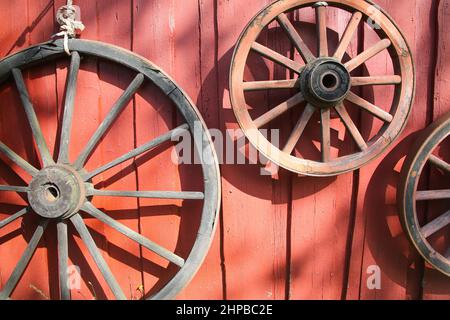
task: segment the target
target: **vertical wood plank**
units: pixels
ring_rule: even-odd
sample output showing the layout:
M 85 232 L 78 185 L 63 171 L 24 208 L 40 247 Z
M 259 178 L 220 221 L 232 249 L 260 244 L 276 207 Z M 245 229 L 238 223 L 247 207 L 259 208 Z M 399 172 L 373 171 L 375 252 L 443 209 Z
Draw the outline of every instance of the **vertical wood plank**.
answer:
M 353 173 L 348 173 L 340 176 L 327 178 L 294 177 L 292 194 L 293 202 L 292 206 L 291 263 L 291 299 L 341 299 L 345 288 L 347 249 L 347 239 L 351 230 L 349 229 L 352 213 Z M 351 15 L 343 11 L 328 6 L 327 10 L 329 51 L 334 52 Z M 334 116 L 331 123 L 332 148 L 331 152 L 333 159 L 356 150 L 353 141 L 338 118 Z M 298 148 L 299 156 L 316 157 L 318 161 L 320 157 L 317 151 L 320 150 L 320 125 L 318 115 L 305 135 L 305 140 L 312 141 L 316 149 L 308 151 L 306 143 L 300 143 Z M 314 11 L 307 9 L 301 10 L 298 19 L 305 25 L 300 31 L 306 39 L 311 38 L 309 42 L 313 49 L 314 39 L 307 34 L 314 35 Z M 357 38 L 356 34 L 347 51 L 350 56 L 355 56 L 357 52 Z
M 170 76 L 193 98 L 198 94 L 200 80 L 199 59 L 199 44 L 198 7 L 196 2 L 187 3 L 171 0 L 173 1 L 134 1 L 133 14 L 134 51 L 150 60 L 165 71 Z M 186 259 L 197 234 L 201 208 L 201 202 L 190 201 L 149 199 L 141 202 L 141 231 L 151 239 Z M 172 162 L 171 155 L 174 148 L 169 145 L 150 153 L 147 164 L 142 161 L 137 162 L 139 187 L 143 190 L 197 190 L 202 188 L 201 169 L 199 165 L 178 165 Z M 156 88 L 149 85 L 145 94 L 136 100 L 136 136 L 138 145 L 172 129 L 182 122 L 173 104 Z M 146 290 L 152 293 L 164 286 L 179 269 L 153 254 L 144 251 L 143 256 L 144 283 Z M 214 294 L 215 287 L 200 279 L 198 283 L 201 289 L 192 292 L 189 286 L 186 292 L 178 297 L 207 298 L 209 293 L 214 296 L 220 295 L 220 289 Z M 218 283 L 220 288 L 220 275 L 217 275 Z M 153 21 L 149 26 L 148 21 Z
M 407 153 L 414 139 L 410 137 L 411 133 L 421 129 L 427 124 L 427 116 L 430 106 L 430 87 L 424 84 L 429 83 L 433 60 L 433 46 L 430 42 L 430 35 L 433 31 L 426 19 L 412 19 L 418 16 L 417 12 L 421 12 L 421 16 L 430 16 L 432 3 L 421 1 L 380 1 L 378 4 L 391 15 L 409 42 L 415 62 L 417 79 L 417 91 L 412 113 L 407 126 L 401 137 L 382 157 L 361 169 L 357 197 L 357 206 L 347 295 L 347 299 L 415 299 L 420 297 L 420 271 L 417 254 L 409 244 L 400 224 L 396 202 L 396 188 L 399 182 L 399 174 L 404 157 Z M 384 52 L 366 63 L 368 70 L 381 75 L 392 71 L 392 66 L 387 55 Z M 363 91 L 369 98 L 372 93 L 375 103 L 381 106 L 388 106 L 391 102 L 391 91 L 377 87 L 373 92 Z M 366 26 L 364 38 L 366 48 L 377 36 Z M 379 125 L 372 126 L 370 117 L 363 114 L 362 120 L 368 133 Z M 371 286 L 376 284 L 374 272 L 380 274 L 381 284 L 379 288 Z
M 436 29 L 437 33 L 436 38 L 437 43 L 436 62 L 434 84 L 434 93 L 433 120 L 436 120 L 446 113 L 450 111 L 450 94 L 448 88 L 450 81 L 450 66 L 448 62 L 450 58 L 450 52 L 449 48 L 450 42 L 448 35 L 450 31 L 450 24 L 448 20 L 450 17 L 450 1 L 446 0 L 440 0 L 438 5 L 434 9 L 437 13 Z M 439 299 L 446 300 L 450 299 L 450 278 L 444 275 L 426 265 L 425 268 L 423 282 L 423 299 L 428 300 L 435 300 Z M 437 179 L 442 179 L 441 177 L 431 176 L 430 180 Z M 448 238 L 443 240 L 449 245 Z M 443 149 L 443 154 L 448 154 Z
M 5 25 L 2 29 L 2 43 L 6 43 L 1 50 L 1 56 L 10 54 L 35 43 L 46 41 L 53 30 L 53 4 L 48 1 L 36 1 L 30 4 L 25 2 L 12 6 L 8 3 L 2 4 L 1 12 L 6 15 L 2 18 Z M 2 91 L 2 95 L 6 97 L 2 104 L 2 137 L 8 145 L 23 157 L 38 166 L 33 140 L 25 133 L 29 132 L 29 125 L 25 119 L 22 107 L 13 84 L 10 88 Z M 54 71 L 54 65 L 50 64 L 45 68 L 24 73 L 24 78 L 44 134 L 51 138 L 46 140 L 52 145 L 55 137 L 55 129 L 51 124 L 55 117 L 55 99 L 56 95 Z M 42 241 L 13 294 L 13 298 L 24 299 L 45 299 L 54 296 L 55 292 L 49 285 L 52 271 L 50 262 L 51 250 L 46 249 L 45 244 L 52 243 L 51 237 L 46 236 Z M 12 239 L 3 246 L 1 255 L 5 258 L 0 270 L 2 286 L 9 276 L 10 272 L 19 259 L 30 238 L 28 232 L 33 232 L 33 222 L 29 219 L 23 219 L 23 229 L 28 231 L 16 233 L 13 225 L 6 230 L 2 230 L 1 239 Z M 11 183 L 12 178 L 22 185 L 24 182 L 17 176 L 3 167 L 2 171 L 8 175 L 2 174 L 2 179 L 6 178 Z M 6 197 L 2 196 L 2 203 L 19 203 L 16 195 L 5 196 L 13 201 L 3 201 Z M 22 136 L 17 136 L 17 127 L 24 128 Z M 25 180 L 29 182 L 29 177 L 21 175 L 19 170 L 17 173 Z M 20 226 L 21 220 L 17 220 L 15 227 Z M 39 91 L 41 87 L 45 87 L 46 93 Z M 8 103 L 12 103 L 11 108 L 6 107 Z M 25 15 L 22 8 L 26 8 Z M 9 125 L 16 125 L 10 128 Z
M 141 296 L 137 289 L 142 285 L 142 280 L 140 256 L 140 246 L 136 243 L 110 228 L 105 228 L 104 236 L 108 242 L 108 262 L 114 275 L 128 299 L 134 299 Z M 132 49 L 132 0 L 117 0 L 113 1 L 97 1 L 98 14 L 98 39 L 104 42 L 121 47 L 128 50 Z M 111 130 L 106 135 L 93 155 L 104 164 L 128 152 L 136 147 L 134 129 L 135 112 L 132 100 L 111 126 Z M 101 61 L 99 65 L 100 91 L 99 111 L 100 119 L 104 119 L 115 102 L 135 77 L 135 73 L 123 67 Z M 139 222 L 138 201 L 134 198 L 119 198 L 107 197 L 103 199 L 96 199 L 95 203 L 112 217 L 133 230 L 139 231 Z M 137 184 L 137 177 L 131 160 L 101 175 L 96 182 L 99 186 L 111 190 L 136 190 Z
M 100 75 L 99 60 L 90 58 L 82 59 L 77 84 L 77 92 L 74 105 L 74 114 L 71 143 L 69 150 L 69 161 L 74 162 L 100 123 L 111 106 L 105 99 L 111 99 L 111 95 L 102 92 L 102 79 Z M 81 279 L 81 288 L 72 290 L 72 299 L 99 299 L 114 298 L 85 245 L 74 228 L 70 224 L 69 231 L 69 257 L 72 264 L 79 268 Z M 97 39 L 100 32 L 100 20 L 102 1 L 85 1 L 81 0 L 74 3 L 81 8 L 81 18 L 86 27 L 82 35 L 82 39 Z M 85 221 L 100 251 L 108 264 L 112 262 L 108 255 L 110 248 L 107 236 L 109 231 L 101 222 L 94 219 L 86 219 Z M 70 60 L 68 57 L 58 62 L 57 74 L 58 86 L 58 98 L 60 113 L 63 108 L 67 70 Z M 100 166 L 103 162 L 102 156 L 103 148 L 102 143 L 93 153 L 87 164 L 87 168 L 91 169 Z M 63 0 L 57 0 L 55 4 L 55 10 L 67 3 Z M 105 206 L 96 201 L 95 204 L 101 208 Z M 117 276 L 116 272 L 112 273 Z
M 270 177 L 260 175 L 260 167 L 253 165 L 222 165 L 222 171 L 223 226 L 224 232 L 223 236 L 225 260 L 227 299 L 284 299 L 286 282 L 286 249 L 287 207 L 288 197 L 287 190 L 280 184 L 285 182 L 272 181 Z M 258 11 L 271 2 L 258 0 L 249 2 L 227 1 L 217 1 L 218 28 L 219 92 L 222 96 L 220 101 L 222 130 L 239 128 L 230 106 L 228 90 L 228 76 L 231 56 L 235 44 L 240 34 L 248 22 Z M 268 100 L 260 99 L 263 103 L 267 104 Z
M 209 128 L 219 128 L 218 91 L 216 77 L 217 68 L 216 49 L 217 42 L 216 33 L 216 7 L 214 1 L 197 0 L 195 9 L 194 3 L 189 5 L 190 9 L 186 9 L 183 5 L 178 7 L 176 16 L 177 28 L 182 32 L 190 32 L 192 39 L 189 46 L 183 46 L 183 36 L 177 36 L 177 49 L 187 55 L 182 58 L 178 58 L 180 66 L 174 76 L 181 87 L 188 92 L 196 104 Z M 189 286 L 183 290 L 179 297 L 181 299 L 224 299 L 224 286 L 221 265 L 221 243 L 220 238 L 221 222 L 219 218 L 216 233 L 207 257 Z M 184 174 L 183 179 L 199 179 L 197 177 Z M 185 19 L 186 11 L 192 15 L 192 19 Z M 187 58 L 189 63 L 184 63 Z M 191 70 L 195 70 L 194 75 Z M 193 12 L 196 8 L 197 13 Z

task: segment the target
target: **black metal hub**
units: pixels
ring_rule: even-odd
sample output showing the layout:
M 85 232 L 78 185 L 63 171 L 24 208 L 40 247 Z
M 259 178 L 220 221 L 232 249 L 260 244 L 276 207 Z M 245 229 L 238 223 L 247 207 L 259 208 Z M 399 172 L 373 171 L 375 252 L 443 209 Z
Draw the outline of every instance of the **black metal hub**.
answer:
M 68 218 L 77 213 L 82 204 L 85 194 L 84 184 L 79 174 L 69 166 L 59 165 L 55 165 L 43 169 L 34 177 L 29 186 L 28 198 L 31 208 L 39 215 L 46 218 L 61 218 L 63 219 Z
M 328 108 L 333 106 L 344 99 L 351 87 L 351 78 L 349 73 L 343 64 L 331 58 L 320 58 L 307 65 L 300 77 L 300 81 L 301 91 L 305 94 L 305 99 L 313 105 L 320 108 Z

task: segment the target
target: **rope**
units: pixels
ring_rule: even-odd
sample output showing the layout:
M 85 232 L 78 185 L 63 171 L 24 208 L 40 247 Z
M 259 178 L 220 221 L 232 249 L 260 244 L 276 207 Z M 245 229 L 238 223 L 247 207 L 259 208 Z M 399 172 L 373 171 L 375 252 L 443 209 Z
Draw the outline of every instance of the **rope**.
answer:
M 53 37 L 64 37 L 64 49 L 66 53 L 70 56 L 71 54 L 69 48 L 68 42 L 69 38 L 73 38 L 79 33 L 83 31 L 85 27 L 81 21 L 76 20 L 76 8 L 73 4 L 73 0 L 67 0 L 67 5 L 63 6 L 59 8 L 56 14 L 56 20 L 60 26 L 60 32 L 54 35 Z

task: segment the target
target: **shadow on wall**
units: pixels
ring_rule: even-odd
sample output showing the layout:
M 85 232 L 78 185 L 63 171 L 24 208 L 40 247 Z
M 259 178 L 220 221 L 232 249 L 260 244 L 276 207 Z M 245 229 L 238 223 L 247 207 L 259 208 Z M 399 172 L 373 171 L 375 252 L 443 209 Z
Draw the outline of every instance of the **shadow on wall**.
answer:
M 398 285 L 405 287 L 407 296 L 414 296 L 414 292 L 421 292 L 416 286 L 420 286 L 424 272 L 423 268 L 427 268 L 427 294 L 449 294 L 450 279 L 424 263 L 422 259 L 408 239 L 402 228 L 397 205 L 396 190 L 400 182 L 400 172 L 403 161 L 410 150 L 419 133 L 414 133 L 404 139 L 391 151 L 385 157 L 375 171 L 369 183 L 364 202 L 364 212 L 366 216 L 366 233 L 367 245 L 376 265 L 380 266 L 382 272 Z
M 234 138 L 234 150 L 237 155 L 230 156 L 235 160 L 245 158 L 245 164 L 228 164 L 227 151 L 224 146 L 219 145 L 219 157 L 222 164 L 222 174 L 223 178 L 240 190 L 253 196 L 266 200 L 273 200 L 273 194 L 265 188 L 258 188 L 257 185 L 272 185 L 272 177 L 260 174 L 267 160 L 264 156 L 258 154 L 258 164 L 250 164 L 249 153 L 256 152 L 254 147 L 245 138 L 245 148 L 237 150 L 236 138 Z M 197 105 L 202 109 L 203 101 L 202 92 L 214 89 L 212 83 L 216 84 L 218 95 L 217 99 L 220 121 L 219 125 L 222 135 L 227 136 L 226 129 L 240 129 L 231 106 L 229 94 L 229 73 L 234 47 L 226 52 L 219 60 L 216 65 L 207 75 L 196 101 Z M 246 95 L 250 115 L 254 119 L 291 97 L 295 92 L 291 90 L 273 90 L 250 93 Z M 286 79 L 286 68 L 270 63 L 259 55 L 250 53 L 245 74 L 246 79 L 265 80 L 276 78 Z M 297 153 L 301 153 L 300 157 L 320 161 L 320 148 L 317 144 L 320 140 L 319 114 L 316 112 L 306 129 L 296 148 Z M 284 145 L 305 106 L 301 105 L 282 115 L 263 128 L 268 130 L 279 129 L 280 135 L 280 146 Z M 267 45 L 277 51 L 289 56 L 293 49 L 283 30 L 278 27 L 272 27 L 258 38 L 262 44 L 264 40 L 270 44 L 275 42 L 276 48 Z M 355 152 L 356 147 L 350 135 L 346 134 L 341 136 L 339 131 L 332 127 L 331 134 L 331 146 L 339 150 L 339 157 Z M 306 183 L 314 183 L 316 188 L 309 192 L 315 192 L 327 187 L 335 181 L 336 177 L 317 178 L 292 174 L 293 179 L 300 179 Z M 296 23 L 296 27 L 302 29 L 305 41 L 311 49 L 315 47 L 315 38 L 310 35 L 315 35 L 315 23 Z M 340 36 L 335 31 L 329 30 L 328 35 L 330 45 L 336 47 Z M 349 108 L 349 112 L 356 123 L 360 116 L 358 108 Z M 367 140 L 366 132 L 370 132 L 372 123 L 367 121 L 367 126 L 362 134 Z M 373 92 L 367 91 L 364 98 L 373 99 Z M 347 53 L 344 59 L 351 60 Z M 213 122 L 206 118 L 205 122 Z M 338 114 L 332 114 L 336 119 Z M 360 72 L 366 72 L 365 68 Z M 245 175 L 246 179 L 241 178 Z M 306 196 L 311 194 L 302 194 Z

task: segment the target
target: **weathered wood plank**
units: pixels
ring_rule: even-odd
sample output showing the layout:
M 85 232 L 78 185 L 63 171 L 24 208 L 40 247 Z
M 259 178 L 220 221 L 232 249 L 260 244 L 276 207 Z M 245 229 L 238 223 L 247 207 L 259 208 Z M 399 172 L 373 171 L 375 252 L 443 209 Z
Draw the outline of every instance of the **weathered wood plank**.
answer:
M 449 21 L 450 15 L 450 0 L 441 0 L 438 5 L 434 6 L 435 15 L 438 19 L 433 19 L 438 34 L 434 35 L 437 42 L 436 63 L 434 74 L 429 75 L 434 77 L 434 103 L 432 112 L 434 121 L 438 119 L 450 110 L 450 95 L 449 91 L 450 75 L 450 66 L 448 62 L 450 58 L 450 40 L 448 36 L 450 29 L 450 25 Z M 423 281 L 423 300 L 434 300 L 441 299 L 446 300 L 450 299 L 450 278 L 432 269 L 426 265 L 425 267 Z M 440 186 L 443 188 L 448 188 L 448 186 L 440 173 L 432 170 L 429 180 L 430 186 Z M 433 204 L 427 213 L 427 222 L 430 222 L 448 209 L 438 204 Z M 449 247 L 450 243 L 450 239 L 442 232 L 433 239 L 433 243 Z M 448 151 L 448 140 L 438 152 L 446 161 L 450 161 L 450 154 Z
M 291 253 L 291 299 L 340 299 L 345 291 L 345 284 L 347 256 L 347 242 L 352 214 L 352 197 L 354 178 L 352 172 L 335 178 L 331 177 L 320 179 L 305 177 L 294 177 L 292 190 Z M 331 121 L 331 144 L 330 157 L 335 158 L 341 153 L 346 154 L 358 150 L 351 137 L 346 131 L 336 113 Z M 320 162 L 320 132 L 319 115 L 304 134 L 304 141 L 299 143 L 296 152 L 297 156 L 312 157 Z M 328 8 L 327 17 L 329 28 L 338 32 L 328 32 L 330 54 L 335 51 L 352 15 Z M 303 22 L 301 30 L 309 42 L 310 47 L 314 47 L 315 23 L 314 11 L 301 13 L 299 19 Z M 357 51 L 358 38 L 356 34 L 351 40 L 347 53 L 356 57 Z M 359 119 L 352 111 L 351 115 L 355 122 Z M 318 141 L 314 145 L 310 142 L 306 143 L 307 139 Z
M 411 133 L 421 129 L 427 124 L 427 113 L 430 107 L 430 87 L 423 84 L 428 82 L 433 62 L 433 45 L 429 45 L 430 35 L 433 31 L 425 19 L 410 20 L 414 16 L 430 16 L 432 6 L 431 2 L 399 0 L 394 3 L 390 1 L 379 1 L 378 4 L 391 15 L 408 40 L 415 60 L 418 87 L 414 107 L 416 111 L 412 113 L 405 132 L 389 151 L 378 159 L 360 170 L 355 223 L 350 262 L 347 299 L 409 299 L 420 298 L 420 262 L 414 249 L 409 245 L 400 223 L 396 203 L 396 187 L 398 183 L 401 160 L 408 151 L 413 139 L 404 139 Z M 376 86 L 373 91 L 364 87 L 362 92 L 365 97 L 373 97 L 373 103 L 384 108 L 391 104 L 393 86 Z M 385 51 L 365 63 L 369 72 L 374 75 L 393 74 L 392 65 Z M 363 114 L 362 123 L 365 129 L 363 135 L 371 136 L 382 123 L 374 120 L 372 116 Z M 364 50 L 380 40 L 366 25 L 364 36 Z M 378 288 L 376 278 L 379 274 L 380 285 Z

